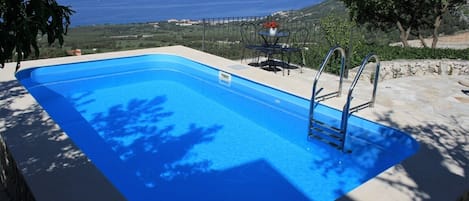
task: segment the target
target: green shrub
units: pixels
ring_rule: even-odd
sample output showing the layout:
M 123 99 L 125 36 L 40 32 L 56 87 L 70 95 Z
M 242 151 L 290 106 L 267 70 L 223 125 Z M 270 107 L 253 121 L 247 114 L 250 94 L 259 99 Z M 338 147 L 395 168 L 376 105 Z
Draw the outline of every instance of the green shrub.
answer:
M 415 59 L 454 59 L 469 60 L 469 48 L 461 50 L 451 49 L 442 49 L 420 48 L 412 48 L 408 47 L 406 48 L 391 46 L 377 46 L 361 45 L 356 47 L 353 54 L 350 59 L 351 65 L 353 67 L 359 66 L 366 55 L 370 53 L 374 53 L 377 54 L 381 61 L 386 61 L 400 59 L 406 59 L 410 60 Z

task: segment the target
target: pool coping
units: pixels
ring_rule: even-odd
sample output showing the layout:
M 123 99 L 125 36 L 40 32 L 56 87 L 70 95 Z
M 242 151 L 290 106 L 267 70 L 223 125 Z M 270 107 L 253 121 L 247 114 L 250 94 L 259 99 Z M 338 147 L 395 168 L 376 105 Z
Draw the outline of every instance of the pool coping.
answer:
M 445 200 L 456 200 L 464 191 L 469 189 L 469 182 L 464 183 L 458 175 L 462 175 L 462 180 L 467 179 L 468 165 L 461 165 L 456 159 L 456 164 L 450 160 L 445 162 L 448 170 L 438 169 L 434 171 L 429 170 L 424 167 L 419 167 L 419 164 L 440 164 L 444 162 L 441 158 L 432 158 L 431 150 L 425 147 L 415 155 L 375 177 L 338 200 L 438 200 L 442 198 L 449 198 Z M 275 74 L 245 65 L 241 63 L 182 46 L 171 46 L 169 47 L 155 48 L 58 58 L 27 61 L 22 62 L 22 70 L 33 67 L 84 61 L 158 53 L 162 53 L 182 56 L 192 60 L 218 68 L 223 71 L 256 81 L 271 87 L 283 90 L 308 99 L 311 95 L 311 80 L 297 79 L 292 76 L 284 76 L 280 73 Z M 84 191 L 94 192 L 102 196 L 113 195 L 116 201 L 123 198 L 106 180 L 89 161 L 83 160 L 79 167 L 69 168 L 64 171 L 57 171 L 63 174 L 72 170 L 80 173 L 72 176 L 45 174 L 40 177 L 28 176 L 29 170 L 25 169 L 32 159 L 27 157 L 26 149 L 10 148 L 11 153 L 17 161 L 18 168 L 25 174 L 25 178 L 37 200 L 56 200 L 64 196 L 75 195 L 77 200 L 83 200 L 90 198 L 83 195 Z M 356 115 L 361 117 L 394 127 L 405 128 L 422 125 L 425 120 L 418 116 L 410 116 L 404 111 L 377 104 L 376 107 L 361 111 Z M 40 115 L 43 120 L 50 123 L 50 119 L 29 94 L 22 94 L 19 98 L 12 93 L 9 100 L 1 99 L 2 108 L 7 107 L 13 115 L 27 117 L 31 114 L 31 108 Z M 51 130 L 60 140 L 61 144 L 65 145 L 70 149 L 71 144 L 64 133 L 60 131 L 57 125 L 44 125 L 40 123 L 27 126 L 26 132 L 47 132 Z M 14 63 L 8 63 L 6 68 L 0 71 L 0 83 L 14 83 L 15 87 L 23 88 L 17 85 L 14 75 Z M 8 135 L 21 131 L 23 125 L 15 126 L 7 125 L 10 117 L 6 117 L 0 121 L 6 129 L 0 130 L 5 139 L 7 146 L 10 142 Z M 422 143 L 440 145 L 425 141 L 428 139 L 420 137 L 425 130 L 421 129 L 410 134 Z M 71 190 L 77 181 L 89 186 L 83 190 Z M 90 182 L 95 180 L 107 190 L 100 192 Z M 340 109 L 340 100 L 332 100 L 326 104 Z M 50 169 L 50 164 L 36 170 L 46 172 Z M 35 150 L 42 150 L 30 144 L 26 147 Z M 461 142 L 463 149 L 467 149 L 467 142 Z M 63 192 L 48 194 L 62 188 Z M 89 178 L 80 176 L 85 173 L 89 174 Z M 461 127 L 464 132 L 466 124 L 462 123 Z M 47 134 L 42 135 L 43 139 L 51 136 Z M 331 75 L 328 80 L 338 79 Z M 393 121 L 383 121 L 384 117 Z M 45 181 L 37 182 L 38 177 Z M 12 142 L 16 144 L 22 144 L 16 141 Z M 466 162 L 463 155 L 462 162 Z M 72 144 L 72 149 L 77 150 Z M 433 130 L 427 132 L 433 134 Z M 55 182 L 54 186 L 49 184 Z

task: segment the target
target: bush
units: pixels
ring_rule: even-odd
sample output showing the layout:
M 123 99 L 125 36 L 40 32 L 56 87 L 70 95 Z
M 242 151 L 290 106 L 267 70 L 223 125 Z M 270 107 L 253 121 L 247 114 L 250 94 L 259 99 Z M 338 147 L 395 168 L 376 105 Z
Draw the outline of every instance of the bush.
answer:
M 406 59 L 410 60 L 415 59 L 454 59 L 469 60 L 469 48 L 461 50 L 451 49 L 442 49 L 422 48 L 418 48 L 406 47 L 406 48 L 391 46 L 376 46 L 360 45 L 354 50 L 355 54 L 351 57 L 351 66 L 359 66 L 361 63 L 363 58 L 369 53 L 373 53 L 377 54 L 381 61 L 386 61 L 400 59 Z

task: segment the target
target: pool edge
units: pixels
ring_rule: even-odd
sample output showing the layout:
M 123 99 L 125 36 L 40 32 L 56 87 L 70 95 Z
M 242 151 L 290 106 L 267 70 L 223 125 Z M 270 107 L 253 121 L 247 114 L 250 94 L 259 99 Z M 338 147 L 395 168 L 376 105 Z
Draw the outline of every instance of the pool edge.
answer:
M 285 90 L 290 93 L 298 95 L 302 97 L 308 98 L 310 93 L 310 84 L 285 78 L 271 73 L 261 71 L 257 69 L 243 69 L 243 72 L 229 67 L 233 65 L 240 65 L 239 63 L 181 46 L 174 46 L 170 47 L 146 49 L 130 51 L 109 53 L 90 55 L 85 55 L 78 57 L 67 57 L 54 59 L 30 61 L 22 62 L 22 67 L 27 68 L 42 65 L 49 65 L 52 63 L 58 64 L 72 62 L 69 60 L 78 61 L 82 61 L 92 59 L 102 59 L 123 56 L 136 55 L 151 52 L 160 52 L 178 55 L 183 55 L 189 58 L 202 63 L 209 63 L 210 65 L 217 66 L 230 73 L 235 73 L 243 77 L 261 82 L 266 82 L 268 86 Z M 384 175 L 393 179 L 402 178 L 407 181 L 412 182 L 414 179 L 412 175 L 408 175 L 404 170 L 400 170 L 399 165 L 392 167 L 348 194 L 342 199 L 353 198 L 353 200 L 375 200 L 379 198 L 382 200 L 410 200 L 414 199 L 413 194 L 397 189 L 390 184 L 384 184 L 377 178 Z M 361 111 L 358 116 L 373 120 L 379 120 L 380 116 L 394 110 L 379 106 L 369 110 Z M 10 81 L 15 80 L 13 74 L 14 64 L 7 64 L 6 69 L 3 69 L 0 76 L 0 81 Z M 35 105 L 34 100 L 31 96 L 25 103 L 20 103 L 12 107 L 17 107 L 18 111 L 26 109 L 26 106 L 18 106 L 22 104 Z M 412 156 L 404 161 L 415 160 L 421 160 L 423 154 L 418 151 L 417 155 Z M 413 137 L 417 137 L 418 133 L 410 133 Z M 282 85 L 297 85 L 292 87 L 286 87 Z M 387 122 L 379 122 L 385 125 Z M 460 195 L 450 195 L 456 197 Z M 420 189 L 417 185 L 416 189 Z M 251 72 L 255 75 L 250 75 Z M 272 81 L 272 76 L 275 79 Z

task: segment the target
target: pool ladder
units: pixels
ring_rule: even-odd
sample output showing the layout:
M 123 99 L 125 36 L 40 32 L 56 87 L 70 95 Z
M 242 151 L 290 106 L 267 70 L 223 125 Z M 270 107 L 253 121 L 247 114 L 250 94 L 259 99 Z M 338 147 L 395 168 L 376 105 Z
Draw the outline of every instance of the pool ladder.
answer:
M 349 88 L 346 102 L 343 108 L 339 127 L 334 126 L 319 120 L 314 115 L 314 110 L 317 105 L 321 101 L 336 97 L 340 97 L 342 92 L 342 88 L 345 69 L 345 50 L 339 46 L 336 46 L 331 48 L 328 53 L 316 75 L 313 83 L 312 96 L 310 103 L 309 125 L 308 130 L 308 139 L 315 139 L 326 143 L 344 152 L 351 152 L 351 150 L 346 148 L 345 146 L 347 134 L 348 119 L 352 113 L 359 111 L 368 107 L 373 107 L 374 105 L 379 74 L 380 62 L 376 54 L 371 53 L 366 56 L 358 70 L 356 75 Z M 350 105 L 353 98 L 352 94 L 357 83 L 366 65 L 373 57 L 376 63 L 376 67 L 373 79 L 373 88 L 371 100 L 365 103 L 355 106 L 351 108 Z M 340 58 L 341 64 L 338 90 L 322 95 L 318 95 L 324 88 L 317 89 L 317 84 L 321 75 L 332 56 L 337 50 L 340 54 Z

